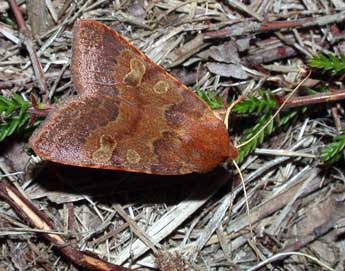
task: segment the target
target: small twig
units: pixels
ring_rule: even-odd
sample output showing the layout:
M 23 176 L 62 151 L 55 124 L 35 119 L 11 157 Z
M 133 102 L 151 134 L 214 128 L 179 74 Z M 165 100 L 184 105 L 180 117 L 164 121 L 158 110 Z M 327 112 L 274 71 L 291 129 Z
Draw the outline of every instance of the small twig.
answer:
M 6 89 L 11 88 L 15 86 L 21 86 L 26 85 L 28 89 L 32 84 L 33 84 L 37 81 L 36 80 L 35 76 L 30 76 L 28 77 L 24 76 L 23 76 L 16 79 L 9 80 L 3 81 L 5 82 L 0 81 L 0 90 L 2 89 Z M 45 74 L 45 78 L 56 78 L 60 76 L 61 72 L 50 72 L 52 73 L 47 73 Z M 70 78 L 70 74 L 69 71 L 65 71 L 62 77 L 64 79 L 68 79 Z
M 227 3 L 235 8 L 240 10 L 252 16 L 258 20 L 258 21 L 262 21 L 265 19 L 262 16 L 251 9 L 246 5 L 236 0 L 232 0 L 230 1 L 228 0 Z
M 311 105 L 316 104 L 320 104 L 324 103 L 340 101 L 345 99 L 345 89 L 338 89 L 340 90 L 333 91 L 329 93 L 318 93 L 320 94 L 302 96 L 285 99 L 275 95 L 275 97 L 280 105 L 285 104 L 282 110 L 284 111 L 284 110 L 295 107 Z M 218 115 L 226 114 L 226 115 L 225 119 L 229 119 L 228 113 L 228 109 L 216 109 L 218 110 L 214 110 L 217 114 Z M 236 100 L 234 105 L 243 100 L 241 97 L 241 100 Z M 230 106 L 232 110 L 233 104 L 230 105 Z M 227 121 L 226 120 L 223 122 L 227 123 Z
M 313 230 L 311 233 L 285 246 L 280 252 L 287 252 L 299 250 L 306 246 L 315 240 L 326 234 L 332 230 L 333 229 L 336 222 L 335 219 L 331 219 L 326 221 L 326 222 L 315 228 Z
M 260 23 L 256 22 L 251 22 L 247 24 L 242 27 L 237 27 L 235 26 L 231 27 L 227 27 L 218 31 L 211 32 L 205 33 L 204 38 L 206 39 L 210 39 L 225 38 L 231 36 L 240 36 L 251 33 L 263 32 L 267 32 L 277 30 L 281 30 L 295 28 L 293 29 L 302 28 L 306 28 L 314 26 L 320 26 L 335 23 L 339 23 L 345 20 L 345 12 L 340 12 L 335 14 L 322 16 L 315 18 L 306 18 L 298 20 L 265 22 Z
M 49 100 L 51 100 L 53 96 L 55 91 L 57 88 L 58 84 L 63 77 L 64 74 L 66 70 L 69 66 L 69 64 L 65 64 L 62 68 L 60 72 L 59 73 L 59 74 L 49 92 L 48 98 L 49 96 Z
M 23 42 L 28 52 L 33 66 L 34 72 L 36 76 L 39 83 L 40 90 L 44 93 L 45 97 L 46 98 L 42 100 L 46 100 L 48 94 L 46 82 L 41 64 L 34 49 L 34 46 L 31 33 L 27 27 L 18 5 L 15 0 L 9 0 L 11 7 L 12 10 L 14 14 L 19 27 L 20 32 L 23 34 Z
M 334 122 L 335 122 L 335 125 L 339 134 L 340 134 L 343 128 L 342 129 L 342 124 L 339 113 L 338 109 L 336 105 L 332 106 L 331 110 Z
M 226 109 L 226 113 L 224 121 L 224 123 L 226 127 L 226 129 L 228 129 L 229 123 L 229 119 L 231 112 L 232 109 L 239 103 L 245 99 L 245 97 L 244 96 L 240 96 L 238 99 L 231 103 L 229 107 Z
M 24 195 L 9 182 L 2 179 L 0 182 L 0 198 L 9 204 L 19 216 L 29 224 L 38 229 L 47 232 L 40 234 L 43 236 L 59 249 L 60 252 L 69 260 L 74 264 L 84 270 L 109 271 L 132 271 L 130 269 L 109 263 L 89 254 L 87 254 L 74 248 L 60 235 L 55 233 L 51 233 L 54 229 L 54 223 L 46 214 L 41 211 Z
M 155 248 L 157 247 L 159 248 L 161 247 L 158 242 L 154 242 L 156 241 L 154 240 L 138 227 L 137 223 L 129 216 L 127 214 L 124 210 L 120 204 L 114 204 L 113 207 L 126 222 L 127 222 L 131 229 L 142 242 L 144 242 L 156 255 L 158 252 L 159 251 Z
M 298 97 L 292 98 L 287 101 L 286 102 L 284 108 L 288 108 L 307 105 L 315 104 L 338 101 L 345 99 L 345 89 L 341 89 L 336 91 L 328 93 L 323 93 L 312 95 Z
M 38 0 L 26 0 L 27 6 L 27 12 L 32 35 L 35 37 L 39 36 L 46 31 L 47 27 L 47 12 L 46 1 Z
M 321 266 L 331 271 L 335 271 L 336 270 L 332 268 L 322 262 L 318 259 L 314 257 L 304 253 L 294 252 L 287 252 L 283 253 L 279 253 L 269 258 L 253 267 L 247 270 L 250 271 L 255 271 L 259 269 L 267 264 L 277 261 L 280 261 L 285 258 L 294 255 L 303 256 L 308 258 L 316 262 Z

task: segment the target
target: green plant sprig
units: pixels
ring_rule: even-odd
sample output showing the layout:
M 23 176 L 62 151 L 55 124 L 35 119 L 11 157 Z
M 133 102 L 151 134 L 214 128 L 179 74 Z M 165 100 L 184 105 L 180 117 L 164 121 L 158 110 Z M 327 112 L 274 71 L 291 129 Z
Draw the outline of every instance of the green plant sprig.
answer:
M 214 92 L 210 90 L 206 91 L 202 91 L 199 89 L 194 90 L 196 91 L 197 95 L 207 103 L 213 110 L 221 108 L 224 108 L 224 105 L 221 97 L 217 96 L 216 96 Z
M 0 125 L 0 142 L 4 140 L 7 137 L 11 135 L 16 131 L 20 129 L 25 127 L 28 123 L 31 117 L 27 110 L 31 105 L 31 103 L 23 99 L 20 95 L 16 94 L 12 94 L 11 98 L 6 98 L 0 95 L 0 112 L 1 116 Z
M 331 73 L 336 74 L 340 72 L 345 71 L 345 55 L 343 55 L 343 54 L 338 57 L 332 54 L 324 55 L 326 54 L 318 54 L 320 55 L 313 56 L 308 62 L 310 66 L 315 68 L 322 69 Z
M 249 128 L 243 131 L 243 135 L 239 141 L 239 145 L 244 142 L 250 141 L 244 145 L 239 148 L 239 156 L 234 160 L 238 163 L 241 163 L 247 155 L 257 148 L 258 145 L 262 143 L 266 138 L 278 129 L 288 124 L 297 117 L 299 113 L 305 111 L 305 108 L 301 108 L 299 109 L 295 109 L 288 112 L 284 112 L 280 114 L 279 118 L 275 120 L 270 122 L 265 129 L 261 129 L 266 125 L 266 123 L 270 121 L 273 115 L 273 111 L 265 113 L 257 120 L 255 126 Z
M 345 72 L 345 55 L 343 54 L 338 57 L 332 54 L 324 55 L 326 54 L 320 54 L 315 56 L 309 60 L 309 65 L 315 68 L 322 69 L 333 74 L 336 74 L 341 72 Z M 343 152 L 345 148 L 345 136 L 344 132 L 339 135 L 334 137 L 331 143 L 327 144 L 320 152 L 320 158 L 324 163 L 331 164 L 337 162 L 340 158 L 344 156 Z
M 244 100 L 239 103 L 234 107 L 232 111 L 238 113 L 243 113 L 264 112 L 269 112 L 274 108 L 278 107 L 278 103 L 271 91 L 267 90 L 260 90 L 258 91 L 260 95 L 259 97 L 251 96 L 248 97 Z
M 343 151 L 345 148 L 345 134 L 343 133 L 333 138 L 332 142 L 326 145 L 321 151 L 320 157 L 322 161 L 328 164 L 332 164 L 336 162 L 342 157 L 343 157 Z
M 300 111 L 306 110 L 302 108 L 294 109 L 280 114 L 279 117 L 272 121 L 270 121 L 274 113 L 273 111 L 279 106 L 278 102 L 270 90 L 260 90 L 259 92 L 260 96 L 258 97 L 251 96 L 242 101 L 235 106 L 234 105 L 233 111 L 239 113 L 259 113 L 262 115 L 256 121 L 255 125 L 243 131 L 243 135 L 240 140 L 238 145 L 242 145 L 240 143 L 249 142 L 239 148 L 239 155 L 236 159 L 237 164 L 238 163 L 242 162 L 247 155 L 254 150 L 257 146 L 263 142 L 266 137 L 270 135 L 279 128 L 286 125 L 294 119 Z M 270 123 L 267 125 L 268 121 Z

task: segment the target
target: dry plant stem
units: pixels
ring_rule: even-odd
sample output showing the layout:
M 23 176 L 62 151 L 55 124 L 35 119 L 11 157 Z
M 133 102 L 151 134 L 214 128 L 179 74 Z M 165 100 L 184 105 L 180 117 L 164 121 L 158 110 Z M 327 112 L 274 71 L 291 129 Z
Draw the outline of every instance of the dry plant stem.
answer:
M 43 93 L 44 93 L 46 98 L 44 99 L 45 101 L 47 97 L 46 95 L 48 94 L 46 82 L 41 64 L 34 49 L 34 45 L 32 39 L 31 34 L 29 30 L 26 26 L 24 19 L 16 2 L 16 0 L 9 0 L 10 5 L 13 12 L 16 18 L 19 28 L 20 32 L 24 35 L 23 41 L 29 54 L 33 67 L 35 74 L 39 83 L 39 86 L 42 92 Z
M 245 198 L 246 205 L 246 209 L 248 218 L 248 223 L 250 231 L 251 238 L 253 242 L 255 242 L 255 238 L 253 233 L 253 229 L 251 220 L 250 209 L 248 201 L 248 199 L 245 182 L 244 181 L 243 175 L 240 168 L 239 167 L 237 163 L 233 160 L 233 164 L 238 172 L 241 180 L 242 185 Z
M 245 97 L 243 96 L 241 96 L 236 100 L 226 109 L 226 113 L 225 117 L 224 122 L 225 125 L 227 130 L 228 130 L 229 123 L 229 119 L 231 112 L 231 111 L 234 107 L 235 106 L 239 103 L 245 99 Z
M 222 38 L 233 36 L 239 36 L 250 33 L 261 32 L 267 32 L 277 30 L 282 30 L 292 28 L 303 28 L 310 27 L 318 25 L 319 26 L 335 23 L 339 23 L 345 20 L 345 12 L 340 12 L 335 14 L 329 15 L 321 16 L 317 18 L 307 18 L 299 20 L 291 21 L 281 21 L 267 22 L 257 23 L 252 22 L 248 23 L 246 27 L 235 29 L 231 27 L 227 27 L 223 29 L 218 31 L 210 32 L 206 33 L 204 37 L 205 39 Z
M 286 100 L 278 97 L 278 102 L 281 104 L 285 103 L 285 104 L 282 110 L 286 110 L 286 109 L 295 107 L 304 106 L 315 104 L 318 104 L 330 102 L 340 101 L 345 99 L 345 89 L 339 89 L 341 90 L 334 91 L 330 93 L 323 93 L 312 95 L 303 96 L 291 98 Z M 232 104 L 230 106 L 228 109 L 218 109 L 214 111 L 220 116 L 226 114 L 225 120 L 229 118 L 228 115 L 229 108 L 232 109 L 234 104 L 235 105 L 242 100 L 240 96 L 239 100 L 237 100 Z M 223 122 L 227 123 L 227 121 L 226 120 Z
M 322 93 L 313 95 L 297 97 L 289 99 L 286 103 L 284 107 L 284 108 L 288 108 L 306 105 L 324 103 L 336 101 L 339 101 L 345 99 L 345 89 L 341 89 L 330 93 Z
M 342 125 L 339 114 L 338 109 L 336 105 L 334 105 L 331 110 L 332 114 L 335 124 L 336 127 L 338 132 L 340 133 L 342 129 Z
M 151 227 L 147 231 L 147 235 L 151 237 L 155 242 L 159 242 L 176 230 L 185 220 L 189 218 L 204 204 L 225 184 L 229 182 L 229 175 L 225 174 L 214 176 L 208 184 L 204 183 L 204 185 L 196 186 L 188 197 L 172 208 L 164 215 L 159 219 L 153 223 Z M 130 245 L 122 250 L 116 259 L 116 263 L 122 264 L 129 259 L 136 259 L 150 249 L 140 240 L 136 240 Z
M 280 252 L 286 252 L 299 250 L 307 245 L 313 241 L 316 240 L 322 236 L 326 234 L 333 229 L 336 222 L 335 219 L 332 219 L 328 221 L 315 228 L 314 229 L 309 235 L 304 236 L 300 239 L 284 247 Z
M 246 65 L 252 66 L 267 63 L 287 58 L 296 56 L 297 55 L 297 51 L 293 48 L 289 46 L 283 45 L 275 48 L 269 49 L 268 50 L 264 52 L 256 53 L 249 55 L 243 58 L 243 64 Z
M 279 251 L 274 259 L 270 261 L 263 261 L 267 264 L 268 264 L 275 261 L 280 261 L 290 256 L 289 252 L 293 252 L 301 249 L 310 243 L 317 239 L 326 234 L 333 229 L 335 222 L 332 220 L 324 223 L 318 227 L 314 229 L 312 233 L 306 236 L 299 240 L 292 243 L 292 244 L 288 245 L 280 251 Z M 253 271 L 258 269 L 263 266 L 263 263 L 259 263 L 258 265 L 248 269 Z M 325 267 L 329 270 L 333 270 L 332 268 L 322 265 Z
M 226 1 L 227 3 L 237 9 L 241 10 L 241 11 L 246 13 L 257 19 L 258 21 L 262 21 L 265 19 L 262 16 L 251 9 L 246 5 L 236 0 L 232 0 L 230 1 Z
M 9 182 L 3 179 L 0 182 L 0 198 L 2 199 L 12 207 L 18 216 L 34 227 L 41 230 L 50 231 L 54 230 L 54 224 L 48 216 L 35 207 L 33 203 L 31 202 Z M 74 264 L 84 270 L 109 271 L 128 271 L 132 270 L 106 262 L 92 255 L 87 254 L 74 248 L 64 240 L 63 236 L 52 233 L 41 233 L 48 240 L 69 260 Z
M 273 213 L 280 209 L 285 207 L 291 200 L 298 191 L 305 181 L 303 180 L 286 189 L 288 190 L 283 191 L 267 200 L 259 205 L 251 209 L 251 223 L 255 224 L 257 222 L 261 219 L 268 216 Z M 248 221 L 247 214 L 243 214 L 231 222 L 227 229 L 228 232 L 237 232 L 243 229 L 248 226 Z M 308 190 L 304 190 L 300 197 L 307 195 L 313 192 L 320 187 L 320 179 L 316 178 L 313 182 L 308 188 Z
M 3 82 L 0 82 L 0 89 L 4 89 L 11 88 L 15 86 L 21 86 L 25 85 L 27 88 L 28 89 L 32 86 L 36 79 L 35 76 L 23 77 L 25 76 L 22 77 L 17 79 L 11 80 L 7 80 Z M 45 74 L 45 78 L 57 78 L 60 76 L 61 72 L 60 70 L 60 72 L 56 72 L 48 73 Z M 69 79 L 70 77 L 70 75 L 68 71 L 65 71 L 62 77 L 62 78 L 67 79 L 65 78 Z
M 332 268 L 322 262 L 317 258 L 309 255 L 307 254 L 296 252 L 287 252 L 283 253 L 279 253 L 260 263 L 255 266 L 248 269 L 247 271 L 252 271 L 261 270 L 261 266 L 262 267 L 265 265 L 276 261 L 280 261 L 282 258 L 283 257 L 284 258 L 295 255 L 300 256 L 302 256 L 310 259 L 317 263 L 321 266 L 328 270 L 333 271 L 335 271 L 336 270 Z
M 148 236 L 138 227 L 136 222 L 129 216 L 127 214 L 124 210 L 120 204 L 114 204 L 113 206 L 116 211 L 120 214 L 123 219 L 125 219 L 128 224 L 133 232 L 156 254 L 159 251 L 155 248 L 160 246 L 158 242 L 152 242 L 151 238 Z
M 46 31 L 47 13 L 46 1 L 38 0 L 27 0 L 27 11 L 31 28 L 32 33 L 34 37 L 38 36 L 45 32 Z

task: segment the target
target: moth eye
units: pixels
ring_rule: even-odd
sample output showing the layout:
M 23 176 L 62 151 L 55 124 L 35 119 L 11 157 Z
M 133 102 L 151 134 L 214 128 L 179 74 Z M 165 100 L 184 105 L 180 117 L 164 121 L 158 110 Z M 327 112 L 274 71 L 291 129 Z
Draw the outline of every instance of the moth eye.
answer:
M 133 149 L 129 149 L 127 152 L 127 153 L 126 157 L 128 162 L 132 164 L 136 164 L 141 160 L 141 156 L 134 150 Z
M 165 81 L 158 81 L 154 86 L 153 88 L 154 92 L 158 94 L 162 94 L 166 93 L 169 89 L 169 84 Z
M 117 145 L 116 141 L 110 136 L 108 135 L 102 135 L 100 138 L 100 145 L 99 149 L 94 152 L 93 151 L 92 158 L 95 160 L 101 162 L 106 162 L 110 160 L 112 156 L 112 154 L 115 149 Z
M 145 65 L 140 61 L 134 58 L 133 57 L 130 61 L 130 69 L 129 73 L 126 74 L 124 78 L 124 82 L 129 85 L 134 86 L 139 86 L 145 73 L 146 69 Z

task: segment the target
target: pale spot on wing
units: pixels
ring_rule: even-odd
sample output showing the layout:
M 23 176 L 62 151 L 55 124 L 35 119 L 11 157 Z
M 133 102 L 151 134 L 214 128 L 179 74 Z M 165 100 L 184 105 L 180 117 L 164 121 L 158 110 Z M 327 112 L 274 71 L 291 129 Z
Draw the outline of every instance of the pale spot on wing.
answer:
M 129 149 L 127 152 L 127 161 L 132 164 L 136 164 L 141 160 L 141 156 L 134 150 L 133 149 Z
M 124 78 L 124 82 L 129 85 L 134 86 L 140 86 L 141 82 L 146 70 L 145 64 L 135 58 L 132 58 L 130 61 L 130 69 L 129 73 L 126 74 Z
M 199 152 L 195 149 L 194 149 L 191 154 L 191 156 L 192 158 L 197 160 L 201 159 L 201 156 L 200 152 Z
M 102 135 L 100 138 L 100 145 L 99 149 L 94 152 L 93 151 L 92 158 L 98 162 L 107 162 L 111 159 L 113 152 L 115 149 L 117 145 L 116 141 L 110 136 L 108 135 Z
M 153 88 L 154 92 L 158 94 L 162 94 L 166 93 L 169 89 L 169 84 L 165 81 L 158 81 L 154 86 Z
M 183 174 L 182 175 L 191 173 L 192 172 L 190 168 L 185 165 L 182 166 L 182 167 L 178 169 L 179 174 Z

